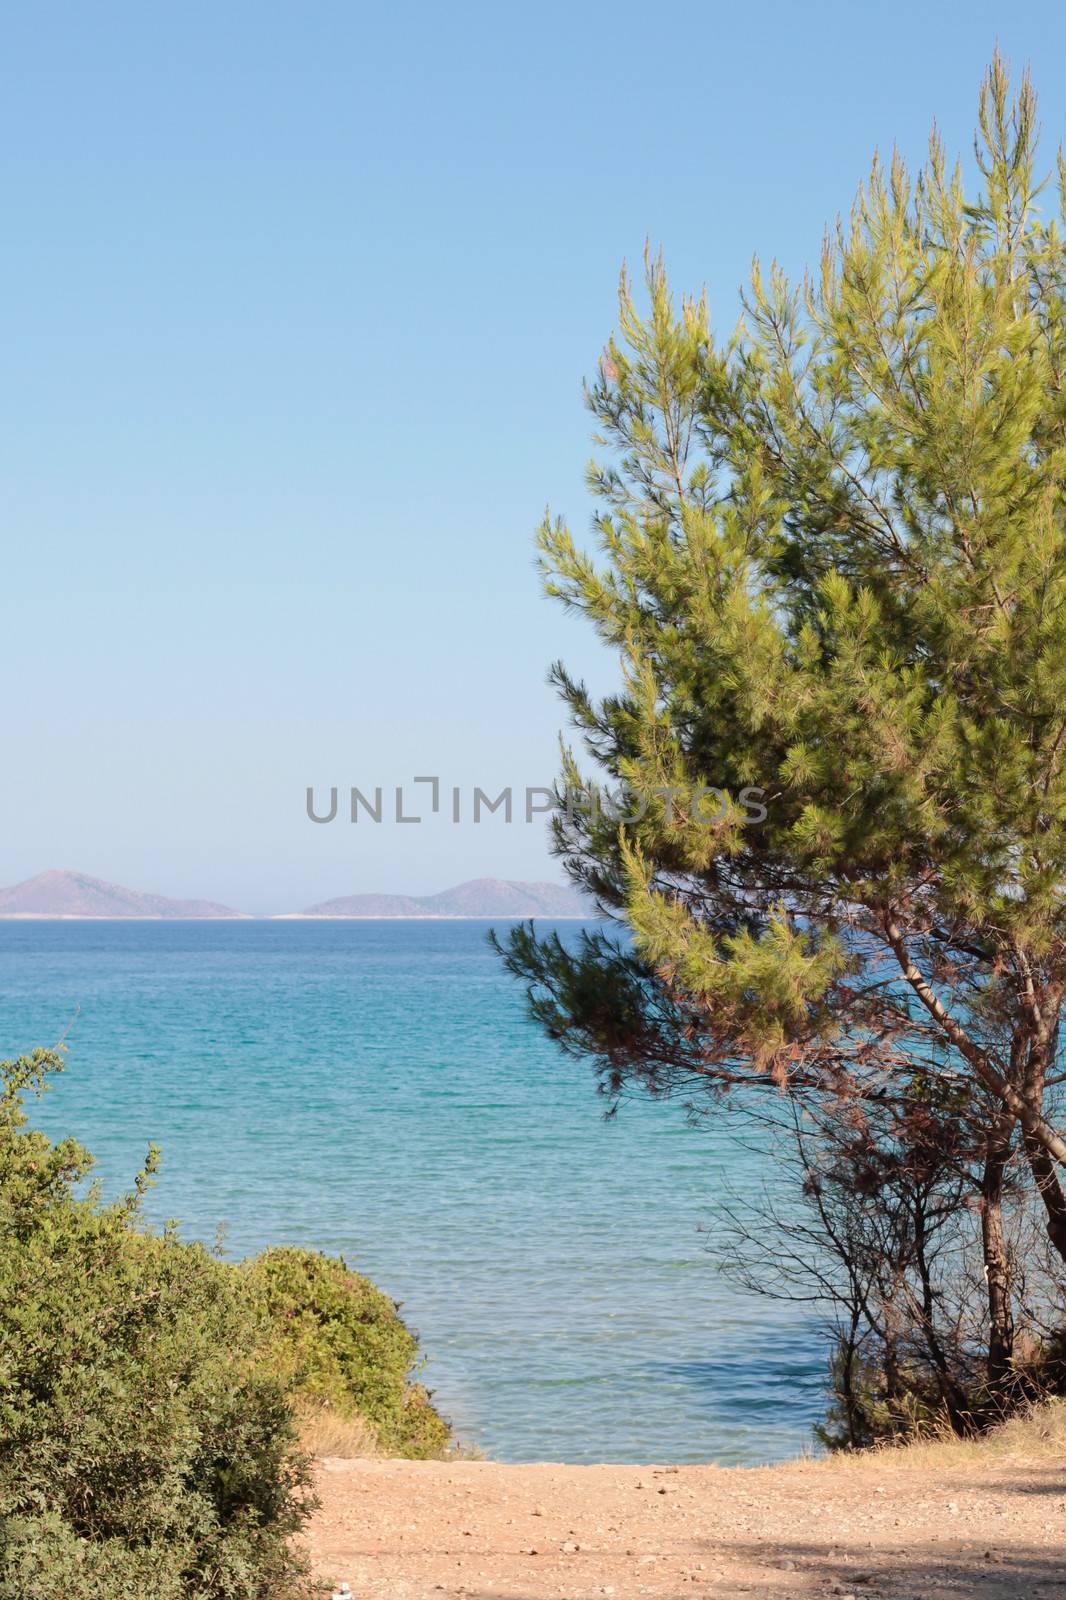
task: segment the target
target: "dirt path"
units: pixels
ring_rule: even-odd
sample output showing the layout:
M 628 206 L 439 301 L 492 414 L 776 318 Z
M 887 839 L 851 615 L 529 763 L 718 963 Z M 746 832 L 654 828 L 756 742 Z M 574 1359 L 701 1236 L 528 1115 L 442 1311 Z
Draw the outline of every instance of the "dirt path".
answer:
M 320 1509 L 309 1542 L 321 1578 L 349 1582 L 353 1599 L 434 1600 L 463 1596 L 468 1600 L 578 1600 L 745 1596 L 760 1600 L 795 1600 L 812 1595 L 853 1596 L 855 1600 L 1066 1600 L 1066 1459 L 911 1465 L 874 1460 L 799 1464 L 770 1468 L 580 1466 L 325 1460 L 319 1474 Z

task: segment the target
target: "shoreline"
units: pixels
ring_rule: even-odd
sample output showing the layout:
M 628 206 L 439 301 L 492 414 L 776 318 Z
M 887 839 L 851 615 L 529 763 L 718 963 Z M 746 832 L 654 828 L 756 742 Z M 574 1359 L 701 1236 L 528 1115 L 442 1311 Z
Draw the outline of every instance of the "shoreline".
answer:
M 594 915 L 529 913 L 450 914 L 444 913 L 409 914 L 342 914 L 334 915 L 295 913 L 254 914 L 237 912 L 227 916 L 165 916 L 131 914 L 110 916 L 86 913 L 0 912 L 0 921 L 83 922 L 130 923 L 134 922 L 171 923 L 213 923 L 296 921 L 335 922 L 501 922 L 514 921 L 585 922 L 603 920 Z
M 255 920 L 340 922 L 345 921 L 412 922 L 444 921 L 455 922 L 481 922 L 537 920 L 555 922 L 569 921 L 582 922 L 602 920 L 594 915 L 562 914 L 528 912 L 523 913 L 450 914 L 442 913 L 379 915 L 363 914 L 339 914 L 335 915 L 294 913 L 275 914 Z

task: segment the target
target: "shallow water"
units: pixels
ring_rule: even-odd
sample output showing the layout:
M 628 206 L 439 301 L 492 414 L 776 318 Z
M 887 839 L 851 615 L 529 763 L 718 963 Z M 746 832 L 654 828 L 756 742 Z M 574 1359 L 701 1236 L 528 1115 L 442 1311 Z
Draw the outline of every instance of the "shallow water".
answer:
M 153 1218 L 179 1217 L 184 1234 L 211 1241 L 222 1224 L 231 1255 L 289 1241 L 342 1253 L 400 1300 L 429 1357 L 425 1378 L 462 1436 L 499 1460 L 768 1461 L 804 1449 L 824 1405 L 824 1346 L 795 1309 L 738 1293 L 715 1269 L 716 1205 L 726 1190 L 756 1192 L 765 1175 L 730 1123 L 692 1129 L 678 1107 L 636 1100 L 607 1123 L 590 1069 L 565 1058 L 524 1016 L 521 993 L 488 947 L 484 922 L 0 923 L 0 1053 L 55 1041 L 70 1025 L 68 1069 L 33 1115 L 51 1134 L 74 1133 L 95 1152 L 109 1194 L 127 1186 L 151 1139 L 163 1145 L 164 1168 L 148 1207 Z

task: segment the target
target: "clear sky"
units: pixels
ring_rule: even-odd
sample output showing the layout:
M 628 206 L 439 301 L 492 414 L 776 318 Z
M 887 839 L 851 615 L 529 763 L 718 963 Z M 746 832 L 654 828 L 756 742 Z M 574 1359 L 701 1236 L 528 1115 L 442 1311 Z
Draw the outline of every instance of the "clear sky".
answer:
M 304 814 L 305 786 L 391 786 L 425 772 L 468 790 L 551 782 L 561 713 L 543 677 L 558 654 L 602 686 L 613 676 L 581 626 L 540 597 L 530 537 L 546 503 L 585 528 L 589 422 L 579 389 L 612 327 L 617 270 L 650 239 L 663 245 L 678 290 L 708 284 L 716 325 L 727 332 L 753 251 L 798 270 L 816 257 L 823 224 L 848 205 L 875 145 L 919 158 L 934 115 L 951 150 L 969 150 L 978 82 L 997 38 L 1014 63 L 1034 66 L 1049 157 L 1066 130 L 1066 9 L 1056 4 L 716 4 L 360 5 L 349 3 L 120 4 L 3 6 L 0 414 L 6 605 L 1 635 L 6 774 L 0 793 L 0 884 L 58 865 L 163 893 L 211 896 L 251 910 L 284 910 L 357 889 L 432 892 L 468 876 L 555 877 L 540 824 L 311 825 Z

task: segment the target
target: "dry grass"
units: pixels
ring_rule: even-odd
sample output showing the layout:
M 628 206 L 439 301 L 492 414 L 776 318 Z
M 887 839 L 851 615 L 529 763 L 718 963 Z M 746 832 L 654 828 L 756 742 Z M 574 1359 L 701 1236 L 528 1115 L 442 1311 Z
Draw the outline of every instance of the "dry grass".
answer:
M 1066 1457 L 1066 1400 L 1056 1399 L 1034 1409 L 1028 1418 L 1012 1421 L 999 1430 L 996 1436 L 998 1447 L 1011 1453 L 1028 1453 L 1039 1458 L 1046 1456 Z
M 842 1452 L 798 1459 L 814 1468 L 863 1467 L 872 1464 L 918 1470 L 930 1467 L 961 1467 L 996 1462 L 1019 1465 L 1053 1460 L 1066 1462 L 1066 1400 L 1053 1400 L 1035 1407 L 1028 1416 L 1013 1419 L 980 1439 L 962 1440 L 946 1431 L 903 1445 L 884 1445 L 851 1454 Z M 383 1458 L 373 1426 L 360 1417 L 344 1419 L 325 1407 L 305 1407 L 299 1414 L 300 1437 L 305 1449 L 314 1457 L 354 1460 Z M 455 1442 L 442 1458 L 448 1460 L 484 1460 L 481 1450 Z
M 363 1459 L 380 1457 L 382 1453 L 379 1447 L 376 1432 L 370 1423 L 358 1416 L 348 1419 L 341 1417 L 327 1407 L 302 1407 L 297 1418 L 301 1442 L 308 1453 L 317 1458 Z
M 381 1450 L 374 1427 L 362 1417 L 343 1418 L 328 1407 L 307 1404 L 298 1409 L 298 1423 L 301 1442 L 305 1450 L 316 1459 L 330 1458 L 351 1460 L 388 1458 L 388 1452 Z M 484 1456 L 478 1447 L 454 1440 L 437 1460 L 484 1460 Z
M 868 1465 L 875 1459 L 887 1466 L 920 1469 L 929 1467 L 978 1466 L 990 1463 L 1024 1465 L 1054 1460 L 1066 1462 L 1066 1400 L 1056 1399 L 1033 1407 L 1028 1415 L 1014 1418 L 983 1436 L 973 1439 L 960 1439 L 946 1430 L 900 1446 L 888 1444 L 852 1454 L 838 1453 L 819 1458 L 818 1464 L 823 1466 Z

